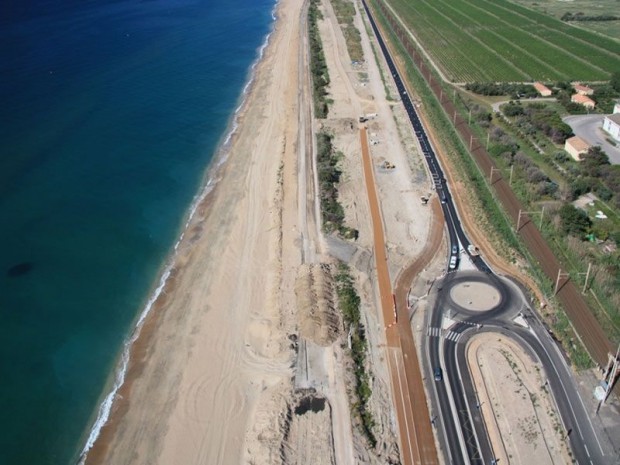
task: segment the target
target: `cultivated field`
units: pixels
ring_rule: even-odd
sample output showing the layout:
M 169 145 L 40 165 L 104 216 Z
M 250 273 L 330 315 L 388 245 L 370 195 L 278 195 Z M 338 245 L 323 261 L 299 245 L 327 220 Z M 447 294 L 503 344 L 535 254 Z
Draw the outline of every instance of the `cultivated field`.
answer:
M 574 13 L 580 12 L 587 16 L 609 15 L 620 16 L 619 10 L 618 0 L 573 0 L 569 1 L 559 0 L 512 0 L 517 3 L 543 13 L 559 19 L 567 12 Z M 620 40 L 620 21 L 574 21 L 570 25 L 597 32 L 614 38 Z
M 429 53 L 448 78 L 454 82 L 491 81 L 508 81 L 607 80 L 612 72 L 620 69 L 620 42 L 570 25 L 551 17 L 505 0 L 387 0 L 387 2 Z

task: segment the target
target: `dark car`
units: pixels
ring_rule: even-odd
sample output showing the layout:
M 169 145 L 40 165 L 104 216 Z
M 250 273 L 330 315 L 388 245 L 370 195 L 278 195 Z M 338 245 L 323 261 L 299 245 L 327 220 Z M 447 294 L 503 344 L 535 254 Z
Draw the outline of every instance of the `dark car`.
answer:
M 440 367 L 436 367 L 434 370 L 434 377 L 435 381 L 442 381 L 443 377 L 442 370 Z

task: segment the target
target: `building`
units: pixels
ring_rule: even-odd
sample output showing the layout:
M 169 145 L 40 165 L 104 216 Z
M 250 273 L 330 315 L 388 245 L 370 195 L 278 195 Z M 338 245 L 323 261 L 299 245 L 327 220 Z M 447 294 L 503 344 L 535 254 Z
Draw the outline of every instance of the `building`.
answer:
M 589 109 L 595 108 L 596 104 L 592 99 L 591 99 L 587 96 L 579 94 L 573 94 L 571 97 L 571 102 L 575 103 L 580 104 Z
M 615 141 L 620 142 L 620 113 L 613 113 L 615 114 L 605 116 L 603 123 L 603 130 L 607 132 Z
M 620 101 L 617 101 L 614 106 L 613 110 L 613 114 L 615 114 L 620 113 Z
M 536 82 L 532 85 L 536 90 L 543 97 L 548 97 L 552 95 L 552 91 L 540 82 Z
M 574 90 L 580 95 L 588 96 L 593 95 L 594 91 L 594 90 L 586 86 L 582 85 L 579 83 L 574 83 L 573 86 Z
M 581 155 L 586 154 L 590 146 L 586 141 L 577 136 L 575 136 L 566 140 L 565 143 L 564 150 L 568 153 L 577 161 L 581 161 Z

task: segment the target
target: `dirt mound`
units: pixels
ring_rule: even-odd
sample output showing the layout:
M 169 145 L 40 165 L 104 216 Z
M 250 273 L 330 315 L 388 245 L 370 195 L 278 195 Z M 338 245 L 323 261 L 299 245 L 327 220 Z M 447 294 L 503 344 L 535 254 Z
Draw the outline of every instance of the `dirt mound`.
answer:
M 321 346 L 326 347 L 333 343 L 337 338 L 342 327 L 340 318 L 334 304 L 335 294 L 331 266 L 327 264 L 307 264 L 299 267 L 295 285 L 295 290 L 299 319 L 300 336 L 309 340 Z

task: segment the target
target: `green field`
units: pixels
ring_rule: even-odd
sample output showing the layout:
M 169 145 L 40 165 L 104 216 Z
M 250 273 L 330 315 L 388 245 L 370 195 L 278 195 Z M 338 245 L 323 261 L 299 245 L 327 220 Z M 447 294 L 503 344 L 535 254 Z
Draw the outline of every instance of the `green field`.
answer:
M 454 82 L 493 81 L 547 81 L 570 80 L 596 81 L 609 79 L 611 72 L 620 71 L 620 42 L 568 24 L 546 15 L 505 0 L 387 0 L 387 2 L 417 38 L 449 79 Z
M 517 3 L 543 13 L 559 19 L 566 13 L 576 13 L 580 12 L 586 15 L 592 16 L 601 15 L 611 15 L 620 16 L 620 6 L 618 0 L 572 0 L 568 1 L 564 0 L 512 0 Z M 616 39 L 620 40 L 620 21 L 586 21 L 582 22 L 570 22 L 573 26 L 578 27 L 610 36 Z

